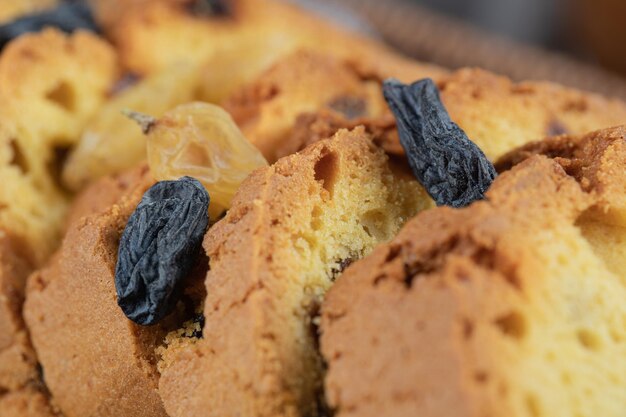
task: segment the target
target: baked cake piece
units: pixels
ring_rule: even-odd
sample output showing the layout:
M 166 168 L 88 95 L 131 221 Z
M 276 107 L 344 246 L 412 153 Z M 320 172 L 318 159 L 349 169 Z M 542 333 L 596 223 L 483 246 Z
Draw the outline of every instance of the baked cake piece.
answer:
M 269 161 L 275 161 L 278 157 L 290 154 L 293 129 L 297 119 L 301 114 L 318 112 L 322 109 L 336 113 L 346 120 L 353 121 L 353 128 L 364 118 L 376 119 L 389 113 L 382 94 L 380 84 L 384 78 L 390 76 L 401 77 L 409 81 L 420 78 L 442 76 L 445 72 L 415 63 L 410 70 L 403 66 L 390 64 L 387 68 L 366 68 L 364 64 L 355 62 L 308 50 L 300 50 L 281 59 L 251 83 L 241 88 L 223 103 L 225 109 L 229 111 L 246 136 L 264 155 Z M 330 132 L 327 138 L 336 132 Z
M 145 167 L 115 181 L 108 179 L 98 187 L 100 193 L 88 191 L 73 215 L 75 222 L 70 225 L 62 246 L 48 265 L 30 277 L 24 314 L 39 360 L 43 368 L 45 381 L 55 403 L 66 417 L 101 416 L 166 416 L 156 389 L 158 379 L 153 348 L 171 329 L 163 326 L 141 327 L 130 322 L 117 305 L 114 278 L 118 242 L 129 215 L 135 208 L 143 193 L 154 181 Z M 98 201 L 91 201 L 89 197 L 118 202 L 103 210 Z
M 82 128 L 89 118 L 104 101 L 118 74 L 115 53 L 109 45 L 92 35 L 80 32 L 68 36 L 50 28 L 40 33 L 25 35 L 9 43 L 0 56 L 0 171 L 4 184 L 0 191 L 0 203 L 7 208 L 0 213 L 0 226 L 4 226 L 32 246 L 34 259 L 39 262 L 46 258 L 58 243 L 60 225 L 68 199 L 59 182 L 60 166 L 67 151 L 78 138 Z
M 626 104 L 619 100 L 612 99 L 547 82 L 530 81 L 515 83 L 508 79 L 480 69 L 462 69 L 447 76 L 437 78 L 440 95 L 451 117 L 485 153 L 491 160 L 495 160 L 510 150 L 525 143 L 560 134 L 582 134 L 595 130 L 620 125 L 626 121 Z M 351 120 L 325 107 L 318 111 L 300 115 L 296 121 L 292 134 L 279 151 L 289 153 L 295 152 L 341 128 L 349 128 L 362 123 L 389 154 L 400 155 L 404 153 L 397 136 L 395 120 L 389 111 L 377 117 L 369 116 Z M 250 132 L 249 137 L 253 138 L 256 132 Z
M 320 397 L 322 364 L 316 348 L 316 312 L 324 293 L 347 264 L 365 255 L 378 243 L 392 238 L 405 220 L 414 213 L 431 205 L 431 201 L 413 178 L 397 176 L 391 172 L 385 155 L 361 129 L 338 132 L 334 138 L 321 141 L 300 153 L 281 159 L 273 166 L 255 171 L 241 186 L 227 215 L 207 232 L 204 245 L 211 264 L 205 282 L 207 294 L 204 304 L 204 326 L 201 340 L 168 338 L 169 347 L 162 352 L 159 391 L 170 416 L 315 416 L 323 412 Z
M 322 309 L 322 352 L 329 369 L 325 380 L 326 396 L 336 416 L 509 416 L 513 417 L 564 416 L 623 416 L 626 409 L 626 230 L 626 128 L 620 127 L 592 133 L 581 138 L 569 137 L 526 148 L 520 153 L 508 156 L 502 167 L 520 163 L 496 178 L 485 200 L 460 210 L 443 207 L 423 212 L 410 221 L 392 242 L 378 247 L 370 256 L 350 266 L 328 293 Z

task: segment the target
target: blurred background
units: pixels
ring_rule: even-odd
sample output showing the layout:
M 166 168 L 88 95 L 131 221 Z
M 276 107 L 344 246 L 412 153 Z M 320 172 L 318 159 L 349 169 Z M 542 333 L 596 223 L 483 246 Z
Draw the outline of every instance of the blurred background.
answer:
M 454 68 L 464 66 L 479 66 L 508 75 L 515 79 L 547 79 L 613 96 L 626 97 L 626 56 L 623 52 L 626 41 L 626 0 L 324 0 L 351 8 L 361 15 L 388 42 L 412 56 Z

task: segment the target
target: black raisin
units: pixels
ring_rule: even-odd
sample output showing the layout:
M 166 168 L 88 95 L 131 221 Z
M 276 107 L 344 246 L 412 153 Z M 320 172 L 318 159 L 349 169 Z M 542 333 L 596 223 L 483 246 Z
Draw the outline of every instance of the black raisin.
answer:
M 158 182 L 145 193 L 140 203 L 130 217 L 120 240 L 115 276 L 118 304 L 129 319 L 141 325 L 150 325 L 156 323 L 168 314 L 175 305 L 180 293 L 182 281 L 190 272 L 201 252 L 202 240 L 208 225 L 209 195 L 201 183 L 191 177 L 184 177 L 178 180 Z
M 477 145 L 471 142 L 463 130 L 451 120 L 440 99 L 438 90 L 432 79 L 423 79 L 407 86 L 396 80 L 385 80 L 383 88 L 384 96 L 396 119 L 400 141 L 405 151 L 410 166 L 415 176 L 438 205 L 448 205 L 454 207 L 464 207 L 479 199 L 483 199 L 485 193 L 497 175 L 494 167 Z
M 30 32 L 36 32 L 41 30 L 45 27 L 55 27 L 65 32 L 70 33 L 78 29 L 88 30 L 99 33 L 99 29 L 96 24 L 87 2 L 78 2 L 61 3 L 58 7 L 27 15 L 18 18 L 9 23 L 0 26 L 0 50 L 11 40 L 23 34 Z

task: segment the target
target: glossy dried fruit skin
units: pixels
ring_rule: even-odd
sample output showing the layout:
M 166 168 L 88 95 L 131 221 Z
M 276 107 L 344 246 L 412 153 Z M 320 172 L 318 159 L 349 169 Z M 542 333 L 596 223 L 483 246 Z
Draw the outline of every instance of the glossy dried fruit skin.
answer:
M 0 26 L 0 50 L 11 40 L 23 34 L 30 32 L 36 32 L 41 30 L 45 27 L 55 27 L 65 32 L 70 33 L 78 29 L 88 30 L 98 33 L 99 29 L 95 22 L 90 9 L 86 2 L 77 1 L 70 3 L 62 3 L 53 9 L 27 15 L 19 18 L 7 24 Z
M 463 207 L 483 198 L 485 193 L 497 175 L 492 164 L 478 146 L 471 142 L 463 130 L 451 120 L 440 99 L 437 87 L 431 79 L 424 79 L 407 86 L 396 80 L 391 79 L 384 82 L 383 91 L 386 100 L 396 119 L 400 141 L 405 151 L 413 173 L 438 205 L 448 205 L 454 207 Z
M 268 164 L 260 152 L 245 138 L 228 113 L 219 107 L 211 104 L 197 102 L 178 106 L 151 124 L 148 130 L 148 161 L 153 176 L 158 180 L 166 180 L 187 176 L 191 176 L 199 180 L 211 194 L 211 214 L 216 215 L 225 209 L 229 208 L 232 198 L 242 182 L 252 171 Z
M 201 184 L 193 178 L 185 177 L 178 180 L 158 182 L 145 193 L 140 203 L 130 217 L 120 240 L 115 276 L 118 304 L 129 319 L 141 325 L 155 324 L 169 313 L 176 303 L 182 282 L 191 270 L 201 250 L 202 240 L 207 228 L 209 219 L 208 215 L 209 195 Z

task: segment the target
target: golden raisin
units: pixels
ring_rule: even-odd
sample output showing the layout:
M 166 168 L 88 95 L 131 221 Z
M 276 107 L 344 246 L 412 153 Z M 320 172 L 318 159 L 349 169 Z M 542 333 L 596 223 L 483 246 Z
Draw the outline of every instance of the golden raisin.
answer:
M 210 211 L 213 216 L 230 207 L 231 200 L 243 180 L 255 169 L 268 164 L 260 152 L 245 138 L 228 113 L 218 106 L 206 103 L 195 102 L 181 105 L 166 113 L 149 126 L 147 146 L 148 162 L 153 175 L 158 180 L 168 180 L 189 176 L 197 179 L 205 186 L 211 197 Z

